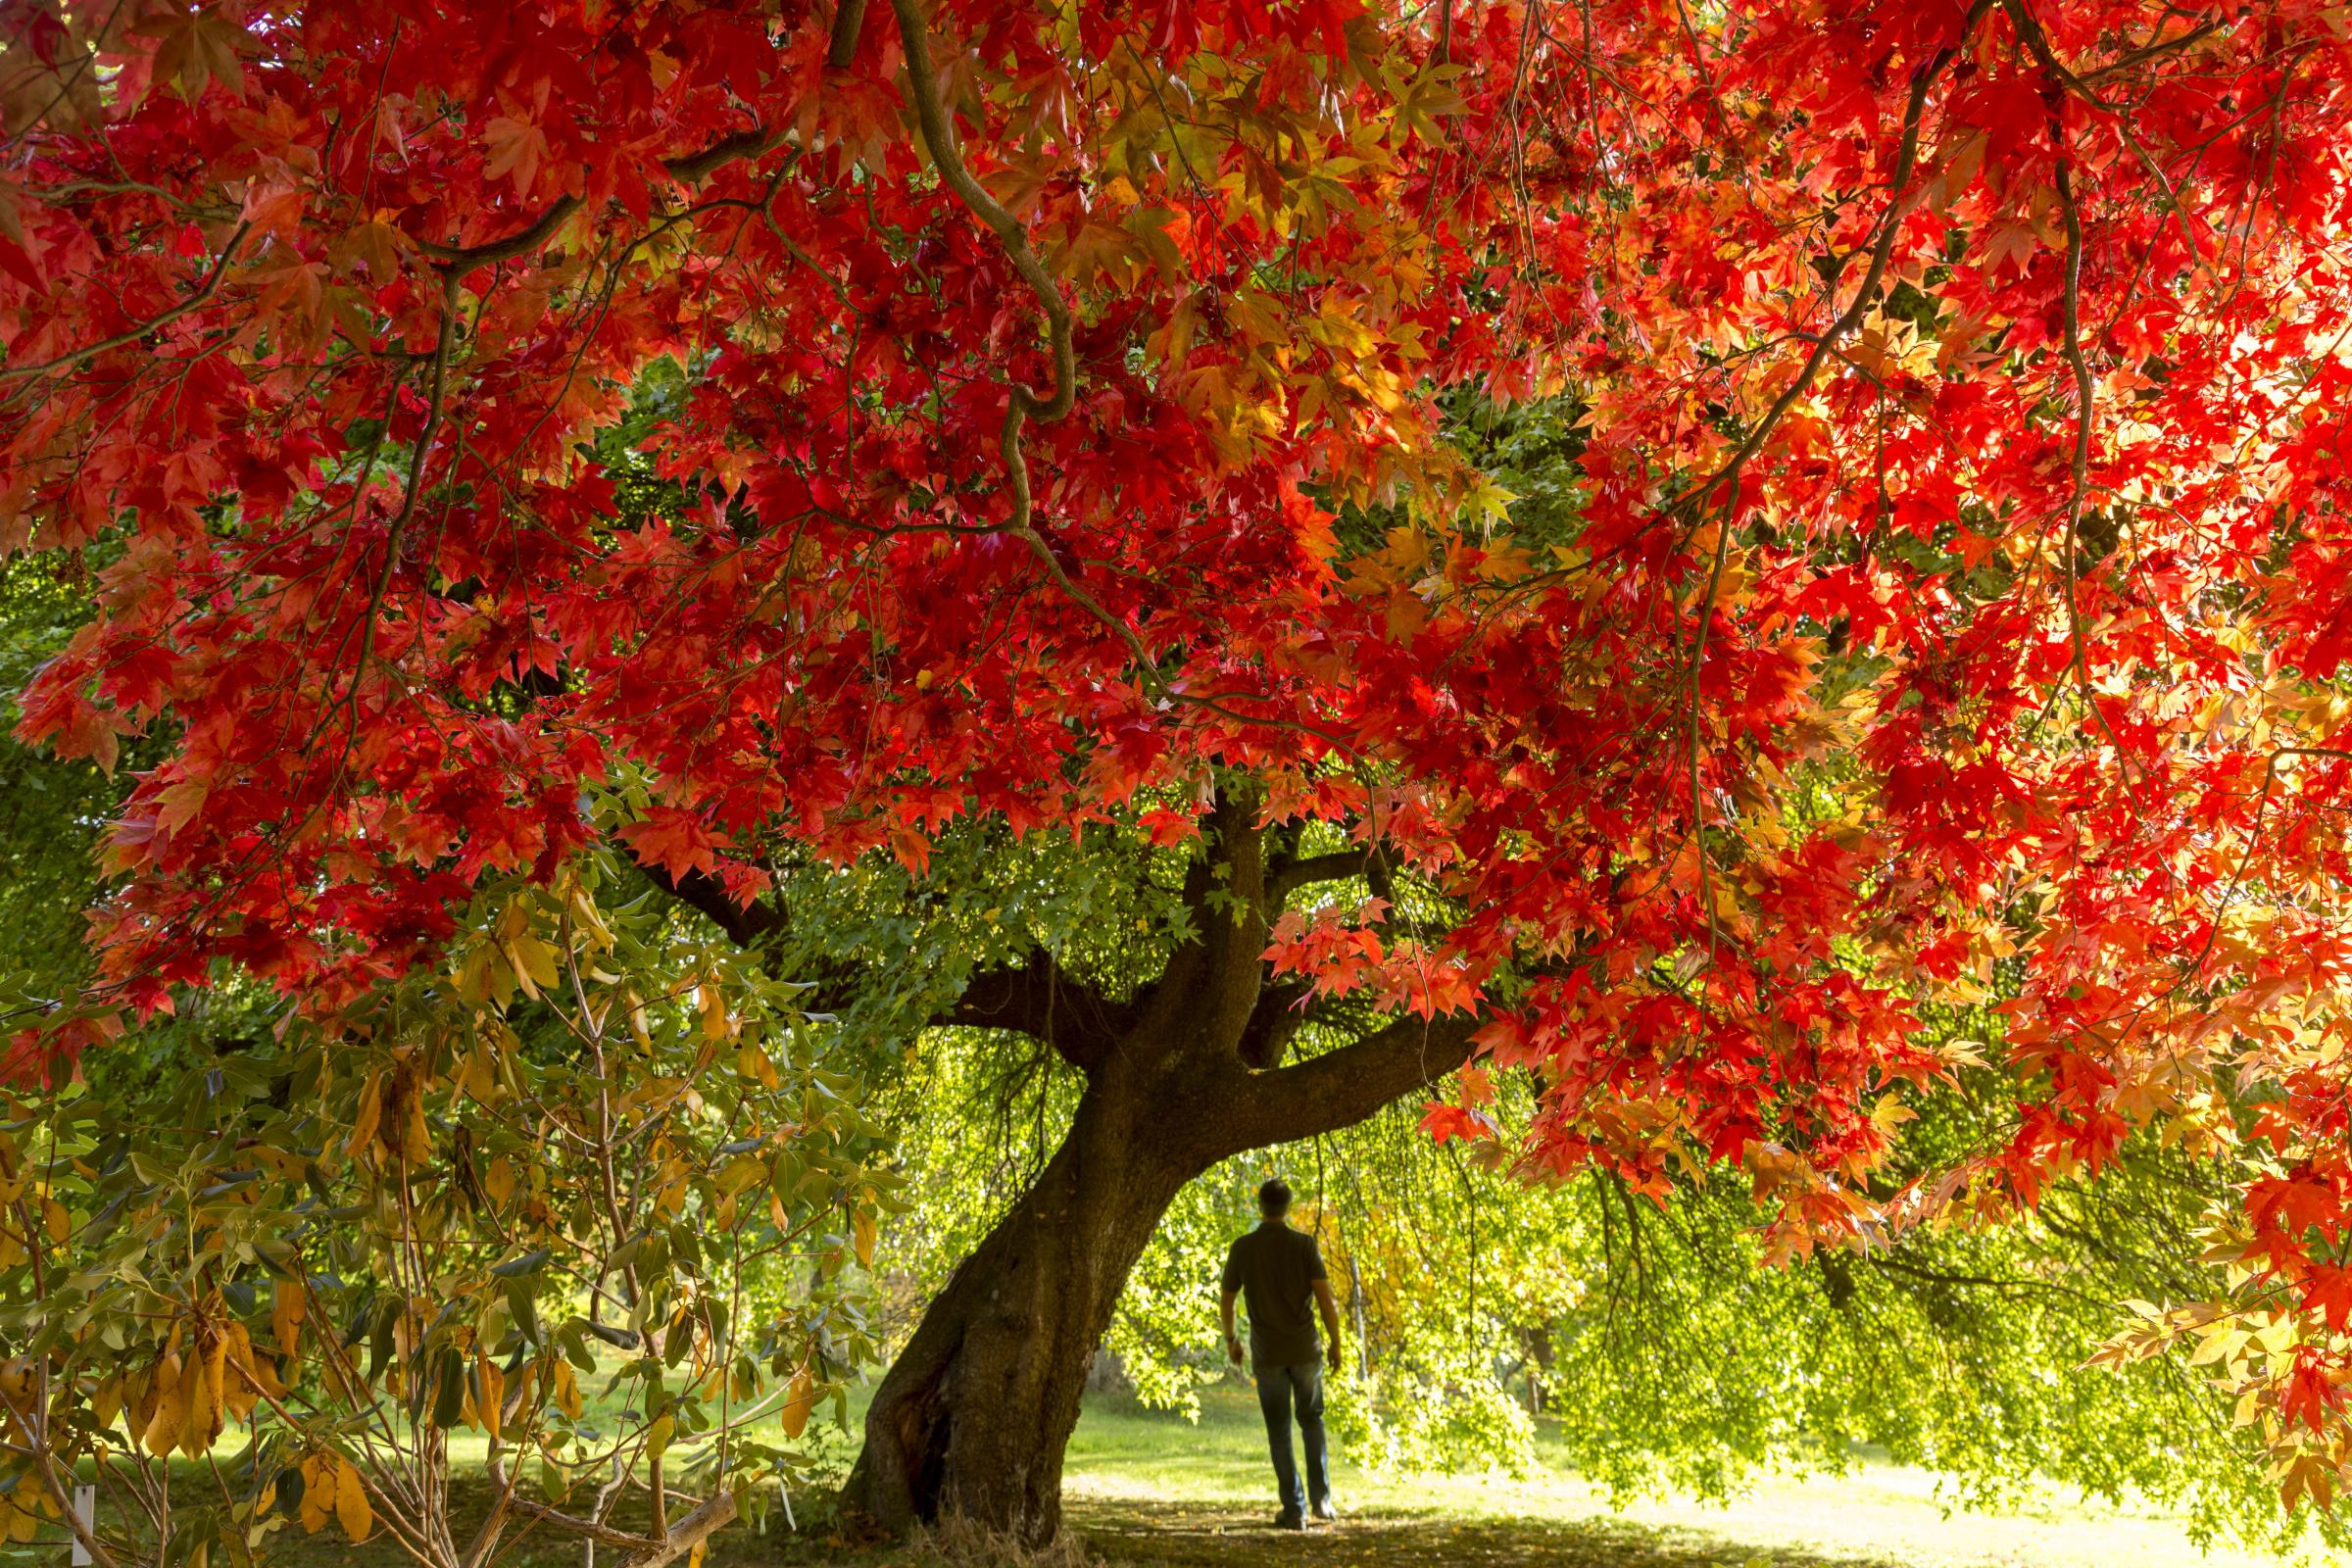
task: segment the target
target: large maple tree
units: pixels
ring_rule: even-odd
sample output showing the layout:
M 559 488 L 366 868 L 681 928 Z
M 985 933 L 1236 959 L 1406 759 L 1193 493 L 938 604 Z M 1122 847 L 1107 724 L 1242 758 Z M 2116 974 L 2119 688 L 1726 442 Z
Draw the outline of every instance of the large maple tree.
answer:
M 1222 1153 L 1349 1121 L 1477 1057 L 1428 1118 L 1437 1137 L 1481 1136 L 1492 1072 L 1529 1071 L 1541 1087 L 1531 1169 L 1602 1162 L 1649 1193 L 1708 1161 L 1751 1172 L 1781 1252 L 1889 1246 L 1910 1226 L 1997 1216 L 2148 1127 L 2250 1170 L 2215 1227 L 2234 1295 L 2146 1307 L 2129 1353 L 2197 1332 L 2275 1448 L 2287 1496 L 2325 1498 L 2352 1450 L 2345 974 L 2345 492 L 2352 49 L 2342 9 L 2299 0 L 1708 7 L 1642 0 L 837 4 L 15 3 L 0 74 L 0 548 L 98 555 L 98 615 L 24 694 L 24 734 L 110 765 L 126 735 L 170 737 L 112 826 L 93 997 L 17 1035 L 17 1070 L 58 1072 L 132 1015 L 239 966 L 326 1022 L 439 955 L 483 879 L 556 870 L 602 839 L 749 944 L 787 926 L 775 866 L 886 853 L 917 870 L 955 822 L 1056 833 L 1116 820 L 1199 849 L 1184 895 L 1191 936 L 1134 996 L 1108 996 L 1039 950 L 984 974 L 943 1015 L 1036 1032 L 1088 1075 L 1071 1142 L 935 1307 L 877 1398 L 858 1487 L 893 1521 L 958 1507 L 1029 1538 L 1051 1535 L 1079 1365 L 1167 1198 Z M 1924 1180 L 1883 1181 L 1907 1094 L 1971 1058 L 1920 1032 L 1923 1007 L 1999 995 L 2016 1113 L 2004 1136 Z M 1549 399 L 1580 417 L 1579 487 L 1541 506 L 1496 484 L 1464 421 Z M 1295 1022 L 1348 999 L 1390 1020 L 1327 1051 L 1301 1049 Z M 1299 897 L 1365 876 L 1369 900 Z

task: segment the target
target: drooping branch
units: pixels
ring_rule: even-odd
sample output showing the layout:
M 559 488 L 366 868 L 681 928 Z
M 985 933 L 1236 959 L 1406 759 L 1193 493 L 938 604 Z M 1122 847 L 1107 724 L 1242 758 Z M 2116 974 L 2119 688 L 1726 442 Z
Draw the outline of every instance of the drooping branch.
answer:
M 1007 419 L 1004 438 L 1018 507 L 1016 525 L 1027 525 L 1027 477 L 1017 450 L 1022 419 L 1050 422 L 1065 416 L 1075 400 L 1076 372 L 1071 313 L 1058 288 L 1030 244 L 1023 225 L 990 194 L 965 166 L 950 113 L 942 101 L 930 53 L 929 35 L 917 0 L 892 0 L 905 53 L 908 88 L 922 135 L 943 182 L 996 236 L 1046 316 L 1054 374 L 1053 389 L 1041 395 L 1014 380 L 1011 405 L 1016 416 Z
M 205 305 L 216 293 L 242 243 L 251 230 L 251 222 L 240 222 L 222 249 L 222 253 L 196 289 L 181 301 L 131 328 L 36 364 L 0 369 L 0 381 L 45 375 L 51 371 L 79 365 L 100 354 L 132 343 Z
M 1013 378 L 998 444 L 1013 505 L 1001 530 L 1024 542 L 1059 590 L 1124 642 L 1142 678 L 1164 696 L 1167 691 L 1140 635 L 1070 576 L 1033 522 L 1033 495 L 1021 438 L 1025 424 L 1062 419 L 1075 404 L 1076 374 L 1072 314 L 1058 287 L 1030 244 L 1025 229 L 969 172 L 962 159 L 952 117 L 942 101 L 930 53 L 929 35 L 917 0 L 892 0 L 904 46 L 908 94 L 923 137 L 943 182 L 995 234 L 1019 274 L 1037 298 L 1046 319 L 1054 376 L 1053 387 L 1042 395 Z

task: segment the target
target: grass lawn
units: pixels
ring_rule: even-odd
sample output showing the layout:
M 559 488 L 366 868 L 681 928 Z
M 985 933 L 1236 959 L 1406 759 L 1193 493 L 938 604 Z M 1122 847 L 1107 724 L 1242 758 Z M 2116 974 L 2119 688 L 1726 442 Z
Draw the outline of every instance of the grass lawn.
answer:
M 2287 1560 L 2226 1550 L 2200 1554 L 2178 1521 L 2153 1513 L 2121 1513 L 2094 1503 L 2053 1501 L 2032 1511 L 1997 1515 L 1943 1508 L 1930 1474 L 1891 1465 L 1871 1465 L 1846 1478 L 1773 1480 L 1724 1508 L 1665 1495 L 1617 1512 L 1602 1495 L 1557 1466 L 1528 1478 L 1364 1474 L 1340 1455 L 1333 1479 L 1344 1519 L 1299 1535 L 1272 1530 L 1272 1488 L 1253 1396 L 1237 1383 L 1206 1390 L 1199 1426 L 1114 1399 L 1090 1403 L 1071 1446 L 1066 1482 L 1067 1517 L 1108 1568 L 1401 1568 L 1454 1564 L 1508 1568 L 2278 1568 Z M 715 1542 L 707 1568 L 823 1564 L 872 1568 L 932 1568 L 931 1552 L 844 1543 L 826 1522 L 820 1498 L 794 1498 L 802 1529 L 793 1533 L 777 1511 L 764 1538 L 738 1528 Z M 405 1560 L 380 1539 L 355 1550 L 332 1528 L 315 1538 L 281 1532 L 275 1558 L 293 1568 L 391 1568 Z M 570 1540 L 526 1536 L 510 1561 L 523 1568 L 578 1568 L 580 1551 Z M 461 1526 L 487 1501 L 476 1470 L 458 1506 Z M 641 1498 L 615 1522 L 642 1529 Z
M 1130 1407 L 1089 1408 L 1073 1445 L 1067 1486 L 1070 1515 L 1102 1554 L 1115 1563 L 1367 1565 L 1444 1563 L 1608 1568 L 1741 1568 L 1758 1557 L 1780 1568 L 1835 1563 L 1902 1568 L 2274 1568 L 2284 1559 L 2227 1551 L 2201 1554 L 2176 1520 L 2075 1502 L 2010 1516 L 1949 1511 L 1936 1498 L 1934 1477 L 1902 1467 L 1874 1464 L 1849 1477 L 1771 1481 L 1726 1507 L 1662 1496 L 1617 1513 L 1600 1494 L 1556 1468 L 1528 1479 L 1366 1475 L 1340 1458 L 1333 1478 L 1344 1520 L 1301 1539 L 1262 1528 L 1274 1510 L 1254 1399 L 1239 1387 L 1208 1391 L 1200 1427 Z

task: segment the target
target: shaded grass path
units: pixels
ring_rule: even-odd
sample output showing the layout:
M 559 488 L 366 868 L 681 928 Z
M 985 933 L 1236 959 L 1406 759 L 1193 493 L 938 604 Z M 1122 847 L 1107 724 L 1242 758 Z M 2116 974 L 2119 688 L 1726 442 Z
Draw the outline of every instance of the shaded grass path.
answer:
M 2226 1550 L 2201 1555 L 2175 1519 L 2055 1500 L 2010 1515 L 1946 1510 L 1922 1473 L 1873 1464 L 1845 1477 L 1771 1480 L 1724 1509 L 1672 1497 L 1649 1498 L 1624 1511 L 1556 1467 L 1530 1477 L 1375 1475 L 1340 1459 L 1333 1478 L 1343 1520 L 1299 1534 L 1273 1530 L 1271 1483 L 1253 1397 L 1237 1384 L 1206 1391 L 1199 1426 L 1116 1400 L 1090 1401 L 1068 1455 L 1067 1519 L 1105 1568 L 2278 1568 L 2284 1559 Z M 778 1509 L 764 1538 L 740 1529 L 718 1537 L 705 1568 L 937 1568 L 939 1558 L 918 1548 L 844 1542 L 826 1521 L 820 1498 L 795 1497 L 802 1530 L 789 1531 Z M 406 1561 L 380 1537 L 356 1550 L 332 1530 L 316 1537 L 280 1534 L 274 1560 L 288 1568 L 399 1568 Z M 520 1542 L 514 1568 L 581 1568 L 578 1544 L 543 1535 Z M 460 1487 L 460 1520 L 476 1518 L 489 1500 L 477 1470 Z M 641 1498 L 622 1507 L 622 1521 L 642 1528 Z
M 1344 1516 L 1338 1527 L 1296 1534 L 1272 1531 L 1273 1492 L 1253 1397 L 1236 1385 L 1206 1391 L 1199 1427 L 1116 1401 L 1090 1402 L 1071 1449 L 1067 1490 L 1069 1519 L 1110 1564 L 1402 1568 L 1427 1562 L 1574 1568 L 2277 1568 L 2284 1559 L 2225 1549 L 2201 1553 L 2178 1519 L 2058 1497 L 1997 1515 L 1948 1507 L 1928 1474 L 1879 1463 L 1841 1477 L 1771 1478 L 1725 1508 L 1671 1496 L 1648 1498 L 1619 1513 L 1602 1494 L 1556 1466 L 1522 1480 L 1482 1476 L 1386 1476 L 1360 1472 L 1341 1455 L 1334 1486 Z
M 1271 1530 L 1245 1509 L 1198 1503 L 1079 1504 L 1072 1516 L 1092 1550 L 1110 1563 L 1192 1568 L 1400 1568 L 1406 1565 L 1456 1564 L 1469 1568 L 1734 1568 L 1754 1556 L 1720 1539 L 1608 1519 L 1495 1516 L 1466 1519 L 1378 1511 L 1300 1535 Z M 1767 1558 L 1774 1568 L 1813 1568 L 1833 1562 L 1843 1568 L 1898 1568 L 1890 1559 L 1821 1558 L 1782 1551 Z

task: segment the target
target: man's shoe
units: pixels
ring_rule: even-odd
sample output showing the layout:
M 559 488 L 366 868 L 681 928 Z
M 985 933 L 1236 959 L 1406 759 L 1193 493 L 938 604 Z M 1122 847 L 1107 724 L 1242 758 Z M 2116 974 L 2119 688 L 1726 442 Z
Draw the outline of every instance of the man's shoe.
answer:
M 1338 1517 L 1336 1506 L 1328 1497 L 1313 1504 L 1312 1515 L 1316 1520 L 1324 1522 L 1335 1522 Z
M 1305 1529 L 1302 1517 L 1296 1513 L 1285 1511 L 1276 1516 L 1273 1525 L 1277 1530 L 1299 1531 Z

